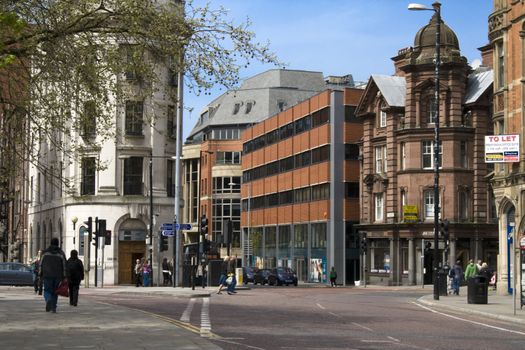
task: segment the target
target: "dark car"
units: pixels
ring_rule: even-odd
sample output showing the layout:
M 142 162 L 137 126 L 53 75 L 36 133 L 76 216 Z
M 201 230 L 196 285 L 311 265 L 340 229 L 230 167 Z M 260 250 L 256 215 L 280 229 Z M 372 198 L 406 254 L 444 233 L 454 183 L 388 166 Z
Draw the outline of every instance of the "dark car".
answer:
M 260 269 L 256 271 L 254 275 L 254 285 L 259 284 L 263 285 L 268 284 L 268 276 L 270 275 L 271 271 L 272 270 L 266 269 Z
M 243 284 L 246 284 L 250 282 L 254 283 L 254 277 L 255 273 L 254 268 L 250 267 L 243 267 Z
M 2 262 L 0 265 L 0 285 L 28 286 L 33 286 L 33 278 L 34 274 L 29 266 L 20 263 L 12 262 Z
M 272 269 L 270 274 L 268 277 L 268 285 L 277 285 L 279 286 L 284 284 L 288 286 L 288 285 L 292 284 L 297 287 L 297 276 L 293 270 L 289 268 L 285 267 L 280 267 Z

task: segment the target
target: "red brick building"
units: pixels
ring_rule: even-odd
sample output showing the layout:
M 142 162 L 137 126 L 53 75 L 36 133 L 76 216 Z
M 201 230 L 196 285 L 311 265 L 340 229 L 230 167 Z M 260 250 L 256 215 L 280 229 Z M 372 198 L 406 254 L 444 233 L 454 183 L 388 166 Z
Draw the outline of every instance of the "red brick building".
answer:
M 355 118 L 354 111 L 363 90 L 355 88 L 344 88 L 324 91 L 247 129 L 242 133 L 243 151 L 243 183 L 241 189 L 242 205 L 241 222 L 245 264 L 252 266 L 269 268 L 281 266 L 294 268 L 300 281 L 327 283 L 328 270 L 334 265 L 339 276 L 338 283 L 350 283 L 359 278 L 359 264 L 357 248 L 357 236 L 354 227 L 359 218 L 359 150 L 358 143 L 362 136 L 361 122 Z
M 400 50 L 394 58 L 395 76 L 372 75 L 357 108 L 356 114 L 363 123 L 360 230 L 368 239 L 366 259 L 367 279 L 371 283 L 392 285 L 432 283 L 432 255 L 434 231 L 434 134 L 436 118 L 434 111 L 434 61 L 437 18 L 435 14 L 427 25 L 421 28 L 415 36 L 414 47 Z M 457 36 L 443 21 L 441 25 L 440 112 L 439 125 L 441 133 L 439 194 L 440 218 L 450 220 L 450 252 L 445 252 L 445 244 L 441 239 L 439 247 L 440 262 L 460 260 L 466 265 L 469 259 L 482 259 L 495 268 L 498 246 L 493 201 L 487 177 L 491 170 L 484 161 L 484 136 L 492 133 L 491 111 L 493 71 L 484 66 L 474 72 L 461 55 Z M 409 209 L 414 220 L 408 220 Z

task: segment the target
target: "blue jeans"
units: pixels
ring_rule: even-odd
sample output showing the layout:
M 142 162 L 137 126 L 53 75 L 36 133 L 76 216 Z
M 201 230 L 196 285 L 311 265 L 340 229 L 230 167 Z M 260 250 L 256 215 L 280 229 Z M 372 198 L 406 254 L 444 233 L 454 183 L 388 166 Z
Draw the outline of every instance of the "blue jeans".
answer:
M 236 286 L 237 282 L 235 274 L 232 277 L 232 281 L 228 286 L 227 291 L 229 292 L 233 292 Z
M 452 284 L 452 288 L 453 288 L 455 294 L 459 295 L 460 285 L 460 279 L 458 278 L 453 278 Z
M 43 280 L 44 294 L 44 298 L 46 302 L 46 305 L 49 301 L 50 305 L 50 309 L 56 311 L 57 306 L 58 296 L 55 292 L 55 291 L 59 284 L 62 280 L 61 278 L 44 278 Z
M 150 277 L 149 275 L 151 274 L 147 273 L 143 273 L 143 286 L 145 287 L 149 286 L 150 281 Z

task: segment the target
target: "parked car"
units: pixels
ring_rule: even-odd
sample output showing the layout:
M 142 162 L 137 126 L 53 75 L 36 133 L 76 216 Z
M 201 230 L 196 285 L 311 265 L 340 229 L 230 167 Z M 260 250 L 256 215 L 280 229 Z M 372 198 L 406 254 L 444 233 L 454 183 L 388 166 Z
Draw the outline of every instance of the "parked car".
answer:
M 268 285 L 277 285 L 279 286 L 284 284 L 288 286 L 288 285 L 292 284 L 297 287 L 298 282 L 296 273 L 292 269 L 285 267 L 278 267 L 280 268 L 275 268 L 271 270 L 270 274 L 268 277 Z
M 255 273 L 254 268 L 250 267 L 243 267 L 243 284 L 246 284 L 250 282 L 254 283 L 254 275 Z
M 257 269 L 254 275 L 254 282 L 253 280 L 254 285 L 259 284 L 263 285 L 268 284 L 268 276 L 270 275 L 271 271 L 270 269 Z
M 28 266 L 20 263 L 12 262 L 2 262 L 0 265 L 0 285 L 28 286 L 33 286 L 33 273 L 32 269 Z

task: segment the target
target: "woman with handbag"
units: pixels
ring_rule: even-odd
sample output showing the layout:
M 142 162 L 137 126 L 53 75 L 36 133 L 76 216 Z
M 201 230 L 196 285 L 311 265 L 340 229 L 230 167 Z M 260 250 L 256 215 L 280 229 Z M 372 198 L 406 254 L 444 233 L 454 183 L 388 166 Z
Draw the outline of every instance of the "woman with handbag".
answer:
M 84 278 L 84 267 L 82 261 L 78 257 L 78 250 L 71 250 L 70 257 L 67 261 L 67 273 L 69 277 L 69 291 L 70 305 L 77 306 L 79 293 L 79 287 L 81 282 Z
M 52 238 L 50 246 L 43 252 L 40 265 L 40 277 L 43 281 L 44 292 L 44 296 L 46 303 L 46 312 L 52 311 L 51 312 L 56 313 L 58 297 L 56 290 L 62 281 L 66 280 L 66 258 L 64 252 L 59 247 L 59 242 L 58 238 Z

